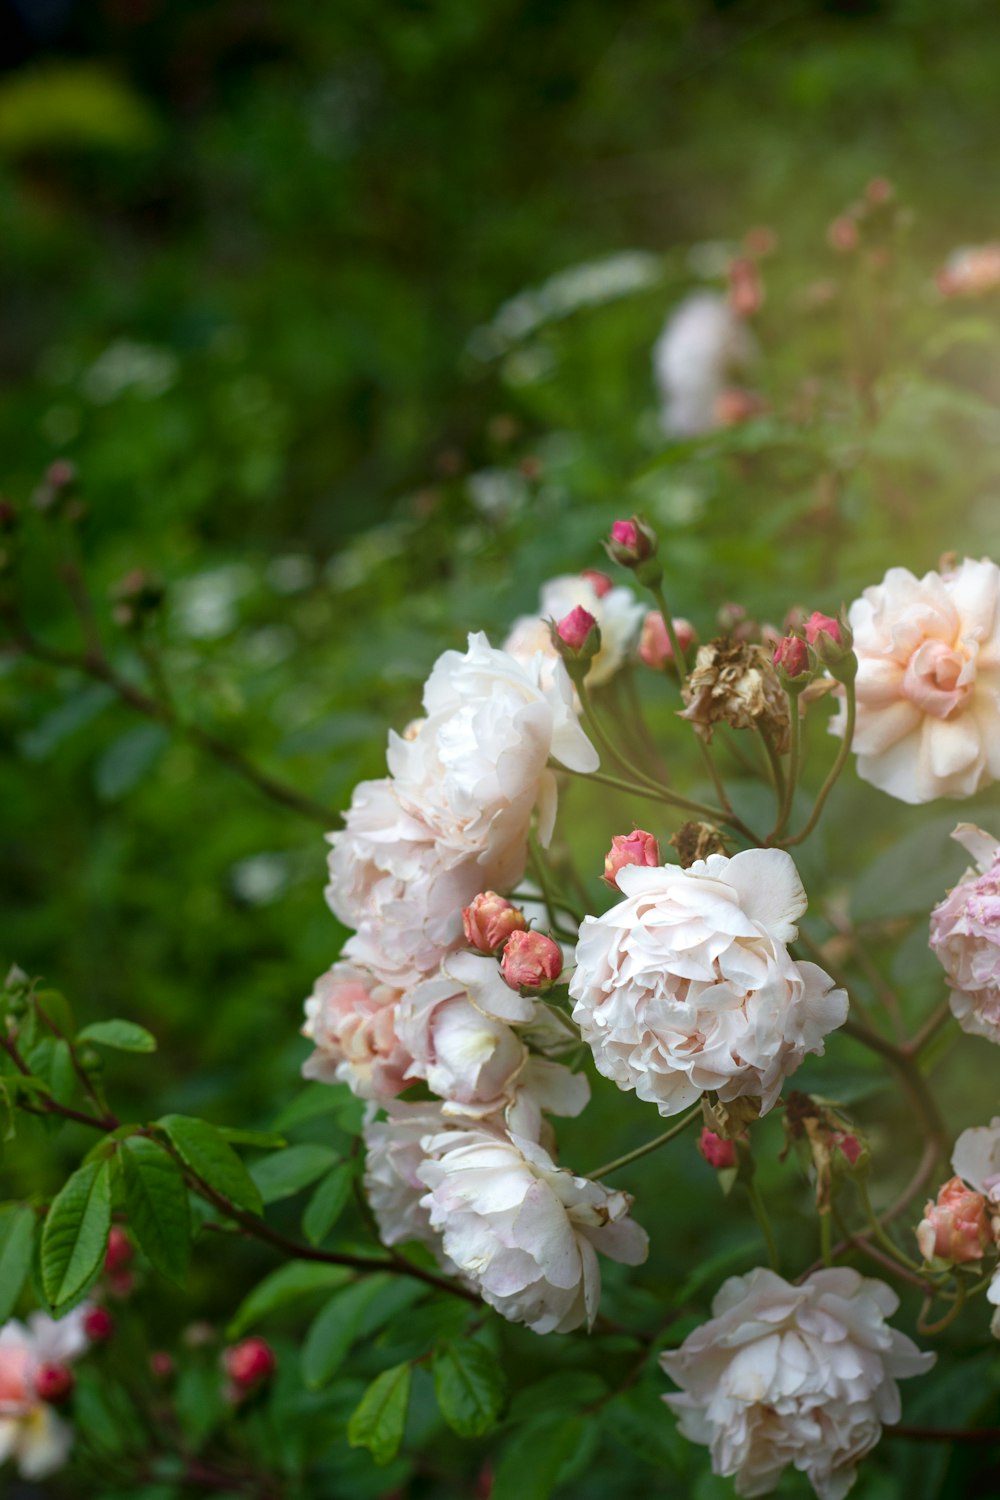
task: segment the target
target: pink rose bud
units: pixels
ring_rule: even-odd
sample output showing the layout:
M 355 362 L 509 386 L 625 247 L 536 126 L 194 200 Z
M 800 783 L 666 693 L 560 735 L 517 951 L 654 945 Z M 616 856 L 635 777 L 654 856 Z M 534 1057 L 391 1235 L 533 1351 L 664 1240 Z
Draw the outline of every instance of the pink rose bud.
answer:
M 101 1305 L 94 1305 L 87 1310 L 82 1321 L 83 1331 L 88 1339 L 94 1343 L 104 1342 L 111 1338 L 115 1330 L 115 1319 L 111 1312 Z
M 613 586 L 612 580 L 607 574 L 595 569 L 587 569 L 582 572 L 580 576 L 589 582 L 598 598 L 604 598 Z
M 547 990 L 560 975 L 563 965 L 563 956 L 558 944 L 548 936 L 536 931 L 526 930 L 512 933 L 505 946 L 501 961 L 501 972 L 508 986 L 516 990 Z
M 992 1240 L 985 1198 L 966 1186 L 962 1179 L 956 1176 L 943 1185 L 936 1200 L 925 1203 L 924 1216 L 916 1231 L 919 1249 L 926 1260 L 938 1257 L 953 1263 L 961 1263 L 979 1260 Z
M 265 1340 L 252 1336 L 225 1350 L 223 1354 L 223 1368 L 235 1387 L 242 1393 L 257 1387 L 272 1375 L 276 1367 L 275 1355 Z
M 857 1136 L 847 1132 L 839 1132 L 832 1136 L 831 1143 L 835 1149 L 839 1149 L 850 1165 L 854 1167 L 862 1154 L 863 1147 Z
M 640 658 L 646 665 L 654 669 L 661 669 L 674 662 L 674 652 L 661 611 L 649 611 L 644 618 L 638 651 Z M 676 616 L 672 621 L 681 651 L 686 655 L 696 639 L 696 631 L 688 620 Z
M 827 232 L 828 241 L 832 248 L 838 252 L 846 254 L 852 252 L 857 248 L 860 237 L 858 226 L 854 218 L 849 215 L 841 215 L 832 221 Z
M 618 872 L 627 866 L 657 867 L 661 864 L 660 850 L 656 839 L 652 834 L 636 828 L 630 835 L 613 835 L 611 847 L 605 858 L 603 880 L 614 889 L 619 889 L 617 879 Z
M 798 636 L 790 634 L 781 638 L 773 654 L 773 663 L 790 679 L 795 679 L 803 676 L 811 671 L 810 654 L 805 640 Z
M 514 931 L 523 930 L 528 927 L 523 912 L 507 899 L 490 890 L 476 896 L 471 904 L 463 910 L 463 928 L 466 939 L 470 945 L 482 953 L 491 953 L 501 946 Z
M 584 649 L 596 624 L 596 618 L 581 606 L 576 606 L 571 612 L 558 622 L 557 631 L 560 640 L 572 651 L 578 653 Z
M 131 1270 L 124 1269 L 108 1273 L 107 1283 L 110 1290 L 117 1298 L 126 1299 L 131 1295 L 135 1287 L 135 1276 Z
M 638 552 L 640 544 L 640 537 L 637 525 L 634 521 L 619 520 L 613 523 L 611 530 L 611 539 L 620 546 L 636 550 Z
M 111 1227 L 105 1254 L 104 1267 L 106 1272 L 113 1273 L 123 1269 L 133 1260 L 134 1250 L 126 1231 L 120 1226 L 116 1224 Z
M 870 204 L 876 207 L 882 206 L 890 201 L 894 195 L 894 188 L 892 183 L 889 179 L 880 176 L 873 179 L 867 184 L 865 191 L 865 197 Z
M 765 401 L 755 392 L 739 387 L 732 386 L 720 391 L 714 402 L 714 418 L 719 427 L 728 428 L 738 426 L 754 417 L 762 415 L 767 409 Z
M 169 1379 L 175 1372 L 175 1362 L 172 1356 L 166 1351 L 158 1350 L 150 1354 L 149 1361 L 151 1373 L 158 1379 L 163 1380 Z
M 706 1126 L 702 1129 L 698 1142 L 698 1150 L 708 1164 L 717 1169 L 724 1169 L 732 1167 L 736 1164 L 736 1151 L 734 1142 L 721 1137 Z
M 814 610 L 805 623 L 806 638 L 809 644 L 815 645 L 819 636 L 823 634 L 828 635 L 837 646 L 843 645 L 843 638 L 840 624 L 838 620 Z
M 654 531 L 636 515 L 629 520 L 619 520 L 613 523 L 606 547 L 611 558 L 623 566 L 637 571 L 640 575 L 640 581 L 651 582 L 653 572 L 659 578 L 661 570 L 651 563 L 658 549 L 658 540 Z
M 75 1378 L 70 1368 L 65 1364 L 53 1363 L 41 1363 L 35 1373 L 33 1382 L 36 1394 L 41 1401 L 57 1405 L 67 1400 L 74 1388 Z
M 738 316 L 746 318 L 754 315 L 763 305 L 764 297 L 763 284 L 755 261 L 748 257 L 738 257 L 730 263 L 728 270 L 729 290 L 729 305 Z

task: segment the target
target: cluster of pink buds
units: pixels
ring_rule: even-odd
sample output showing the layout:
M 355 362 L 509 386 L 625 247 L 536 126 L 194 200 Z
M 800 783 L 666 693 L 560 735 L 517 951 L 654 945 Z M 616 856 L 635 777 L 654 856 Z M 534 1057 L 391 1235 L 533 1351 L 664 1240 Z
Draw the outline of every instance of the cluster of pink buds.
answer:
M 509 987 L 520 992 L 545 993 L 560 976 L 563 966 L 562 950 L 553 939 L 542 933 L 528 929 L 527 921 L 522 910 L 496 892 L 486 891 L 476 896 L 462 914 L 464 934 L 471 947 L 485 955 L 495 955 L 502 949 L 500 964 L 502 977 Z
M 787 691 L 797 692 L 807 686 L 821 669 L 826 668 L 835 679 L 842 680 L 853 674 L 857 664 L 853 651 L 853 636 L 844 614 L 837 618 L 815 611 L 798 627 L 790 630 L 778 641 L 772 660 Z
M 224 1350 L 222 1356 L 222 1366 L 227 1379 L 227 1397 L 235 1403 L 243 1399 L 257 1390 L 273 1376 L 277 1363 L 273 1350 L 266 1341 L 258 1337 L 250 1337 Z
M 464 934 L 470 946 L 483 954 L 492 954 L 502 947 L 513 932 L 526 930 L 527 924 L 523 911 L 505 898 L 492 891 L 486 891 L 479 894 L 462 912 Z

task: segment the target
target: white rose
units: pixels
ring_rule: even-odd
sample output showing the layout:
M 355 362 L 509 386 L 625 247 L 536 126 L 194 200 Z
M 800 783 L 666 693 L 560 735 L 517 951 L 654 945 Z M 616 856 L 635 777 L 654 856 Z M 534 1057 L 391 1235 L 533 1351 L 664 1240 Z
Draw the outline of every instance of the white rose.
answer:
M 654 372 L 662 404 L 661 422 L 666 433 L 681 438 L 699 435 L 719 426 L 719 404 L 733 372 L 750 363 L 755 353 L 755 343 L 744 321 L 733 310 L 725 297 L 713 292 L 700 291 L 686 298 L 670 315 L 653 349 Z
M 406 1086 L 406 1076 L 413 1060 L 398 1036 L 396 1020 L 400 991 L 380 983 L 369 972 L 340 961 L 317 980 L 312 994 L 305 1004 L 306 1020 L 301 1033 L 315 1043 L 315 1050 L 302 1066 L 303 1076 L 329 1083 L 346 1083 L 359 1097 L 376 1099 L 395 1096 Z
M 729 858 L 716 853 L 683 869 L 678 866 L 624 868 L 616 877 L 625 899 L 600 917 L 587 917 L 582 925 L 569 992 L 576 1002 L 573 1014 L 602 1074 L 670 1116 L 690 1106 L 705 1090 L 715 1090 L 724 1102 L 745 1095 L 760 1098 L 762 1113 L 771 1108 L 785 1079 L 800 1065 L 806 1053 L 823 1053 L 823 1037 L 847 1019 L 848 997 L 818 965 L 794 962 L 785 945 L 797 936 L 795 920 L 806 908 L 806 896 L 791 857 L 785 851 L 754 849 Z
M 0 1464 L 13 1457 L 23 1478 L 31 1480 L 45 1478 L 65 1463 L 73 1440 L 72 1428 L 57 1415 L 52 1406 L 39 1398 L 35 1389 L 35 1377 L 42 1365 L 66 1365 L 83 1353 L 89 1344 L 83 1326 L 89 1307 L 84 1303 L 57 1322 L 41 1311 L 30 1315 L 27 1326 L 12 1319 L 0 1329 Z
M 898 1422 L 901 1408 L 897 1380 L 925 1372 L 935 1360 L 884 1321 L 898 1308 L 898 1296 L 882 1281 L 864 1278 L 851 1268 L 819 1269 L 798 1286 L 763 1268 L 725 1282 L 712 1304 L 713 1318 L 688 1336 L 678 1350 L 660 1355 L 660 1364 L 684 1393 L 663 1397 L 678 1415 L 681 1434 L 710 1448 L 713 1473 L 735 1479 L 736 1494 L 751 1497 L 771 1493 L 788 1465 L 805 1473 L 820 1500 L 842 1500 L 855 1480 L 857 1462 L 879 1442 L 883 1424 Z
M 974 1189 L 988 1199 L 996 1208 L 1000 1203 L 1000 1117 L 995 1117 L 988 1126 L 969 1128 L 962 1132 L 956 1141 L 951 1160 L 953 1171 Z
M 881 584 L 867 589 L 848 611 L 859 665 L 856 682 L 857 720 L 853 742 L 859 776 L 907 803 L 923 803 L 939 797 L 968 797 L 1000 776 L 1000 571 L 992 561 L 965 560 L 953 573 L 929 572 L 920 580 L 904 568 L 890 568 Z M 844 734 L 845 709 L 831 723 L 832 732 Z
M 538 652 L 553 662 L 558 659 L 546 621 L 560 621 L 576 607 L 582 607 L 593 616 L 601 632 L 601 648 L 591 663 L 587 676 L 587 687 L 595 687 L 608 680 L 623 666 L 633 652 L 645 615 L 645 608 L 628 587 L 616 586 L 599 593 L 592 580 L 582 575 L 564 575 L 551 580 L 542 587 L 537 615 L 523 616 L 516 620 L 503 648 L 521 662 L 530 662 Z
M 631 1198 L 558 1168 L 544 1148 L 525 1138 L 480 1127 L 452 1133 L 428 1143 L 433 1151 L 417 1172 L 429 1190 L 422 1202 L 429 1212 L 432 1226 L 441 1233 L 445 1252 L 474 1283 L 485 1301 L 509 1320 L 526 1324 L 537 1333 L 563 1332 L 594 1323 L 600 1296 L 600 1273 L 595 1249 L 627 1264 L 641 1264 L 649 1250 L 645 1232 L 628 1217 Z
M 386 1120 L 368 1122 L 362 1131 L 366 1152 L 364 1178 L 365 1193 L 376 1220 L 382 1242 L 388 1246 L 410 1241 L 421 1241 L 430 1247 L 442 1268 L 451 1273 L 456 1269 L 444 1252 L 440 1233 L 431 1225 L 429 1210 L 421 1203 L 427 1189 L 416 1173 L 426 1158 L 424 1142 L 447 1138 L 447 1122 L 438 1103 L 409 1104 L 395 1101 L 387 1106 Z

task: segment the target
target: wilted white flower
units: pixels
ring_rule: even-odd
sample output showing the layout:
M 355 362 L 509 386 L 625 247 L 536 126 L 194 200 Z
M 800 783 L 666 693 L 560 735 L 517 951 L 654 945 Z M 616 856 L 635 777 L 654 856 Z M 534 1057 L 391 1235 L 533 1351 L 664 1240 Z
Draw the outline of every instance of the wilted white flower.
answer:
M 359 1097 L 377 1099 L 395 1096 L 406 1086 L 406 1077 L 413 1060 L 398 1036 L 396 1016 L 400 993 L 349 963 L 339 962 L 317 980 L 311 997 L 305 1003 L 306 1020 L 301 1033 L 314 1042 L 315 1050 L 302 1066 L 303 1076 L 329 1083 L 346 1083 Z
M 750 363 L 755 353 L 755 343 L 743 319 L 734 312 L 726 298 L 714 292 L 702 291 L 690 295 L 671 313 L 653 349 L 654 372 L 662 404 L 662 426 L 668 434 L 678 437 L 696 436 L 720 425 L 719 403 L 734 372 Z
M 897 1380 L 924 1373 L 936 1356 L 919 1351 L 909 1338 L 886 1325 L 886 1320 L 898 1307 L 898 1297 L 886 1284 L 845 1267 L 815 1271 L 799 1286 L 764 1268 L 726 1281 L 713 1302 L 713 1318 L 690 1335 L 678 1350 L 660 1355 L 661 1366 L 683 1391 L 663 1398 L 678 1415 L 682 1435 L 710 1448 L 713 1473 L 734 1478 L 736 1494 L 749 1497 L 770 1494 L 789 1465 L 806 1474 L 819 1500 L 842 1500 L 855 1480 L 857 1462 L 877 1444 L 884 1424 L 898 1422 L 901 1409 Z
M 83 1328 L 89 1307 L 81 1305 L 57 1322 L 40 1311 L 30 1315 L 27 1326 L 13 1319 L 0 1329 L 0 1465 L 10 1457 L 16 1460 L 21 1475 L 28 1480 L 40 1479 L 56 1470 L 66 1461 L 73 1439 L 72 1429 L 38 1393 L 45 1368 L 64 1367 L 84 1352 L 89 1344 Z
M 794 962 L 785 946 L 797 936 L 796 918 L 806 909 L 806 897 L 792 858 L 785 851 L 752 849 L 730 858 L 716 853 L 687 867 L 625 867 L 617 877 L 625 899 L 599 917 L 587 917 L 582 925 L 569 992 L 576 1002 L 573 1014 L 602 1074 L 670 1116 L 691 1105 L 708 1089 L 727 1102 L 744 1095 L 760 1098 L 762 1114 L 773 1105 L 783 1082 L 809 1053 L 823 1053 L 823 1037 L 847 1019 L 848 997 L 818 965 Z
M 971 824 L 959 824 L 951 835 L 975 858 L 976 870 L 969 870 L 930 915 L 930 946 L 944 967 L 951 988 L 950 1003 L 952 1012 L 964 1031 L 1000 1044 L 1000 841 Z
M 646 611 L 630 588 L 616 586 L 599 591 L 591 579 L 582 575 L 564 575 L 551 580 L 542 587 L 537 615 L 522 616 L 516 620 L 503 648 L 520 661 L 529 663 L 539 651 L 554 662 L 557 658 L 546 621 L 560 621 L 580 606 L 593 616 L 601 632 L 601 650 L 593 657 L 587 677 L 588 687 L 595 687 L 608 680 L 626 663 L 635 646 Z
M 857 720 L 853 742 L 859 776 L 907 803 L 923 803 L 939 797 L 968 797 L 1000 775 L 1000 570 L 991 560 L 965 560 L 953 572 L 929 572 L 920 580 L 904 568 L 890 568 L 881 584 L 868 588 L 848 611 L 857 657 Z M 830 729 L 843 735 L 846 721 L 843 704 Z
M 523 1322 L 537 1333 L 566 1332 L 594 1321 L 600 1297 L 600 1275 L 596 1250 L 627 1264 L 641 1264 L 649 1250 L 646 1233 L 628 1217 L 631 1199 L 622 1191 L 614 1191 L 557 1167 L 546 1150 L 528 1139 L 482 1127 L 474 1127 L 430 1141 L 431 1153 L 416 1171 L 429 1190 L 422 1203 L 442 1238 L 446 1254 L 472 1280 L 486 1302 L 511 1321 Z

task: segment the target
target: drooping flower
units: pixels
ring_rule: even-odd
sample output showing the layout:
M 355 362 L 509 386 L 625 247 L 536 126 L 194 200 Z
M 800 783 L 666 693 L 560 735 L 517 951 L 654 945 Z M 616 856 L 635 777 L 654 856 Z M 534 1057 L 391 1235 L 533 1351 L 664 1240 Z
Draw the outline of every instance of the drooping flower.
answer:
M 83 1327 L 90 1307 L 84 1303 L 57 1322 L 41 1312 L 32 1313 L 26 1325 L 12 1319 L 0 1331 L 0 1464 L 13 1457 L 22 1476 L 30 1480 L 43 1478 L 65 1464 L 73 1439 L 73 1429 L 53 1410 L 53 1402 L 63 1398 L 72 1388 L 73 1378 L 69 1365 L 86 1350 L 88 1341 Z
M 649 1249 L 645 1232 L 629 1218 L 630 1197 L 557 1167 L 547 1151 L 524 1137 L 478 1127 L 450 1133 L 429 1143 L 431 1150 L 416 1173 L 429 1189 L 421 1204 L 429 1212 L 431 1226 L 441 1234 L 445 1253 L 475 1285 L 487 1303 L 511 1321 L 522 1322 L 538 1333 L 565 1332 L 594 1321 L 601 1293 L 597 1250 L 629 1265 L 643 1262 Z
M 705 1090 L 716 1090 L 724 1103 L 745 1095 L 760 1099 L 761 1113 L 771 1108 L 785 1079 L 809 1053 L 823 1053 L 823 1037 L 847 1019 L 847 996 L 819 966 L 793 961 L 786 946 L 797 934 L 796 920 L 806 908 L 806 896 L 791 857 L 785 851 L 754 849 L 729 857 L 716 853 L 687 867 L 625 868 L 617 877 L 625 899 L 599 917 L 587 917 L 582 926 L 569 990 L 576 1003 L 572 1012 L 602 1074 L 670 1116 L 694 1103 Z
M 897 1380 L 924 1373 L 935 1361 L 885 1321 L 898 1308 L 898 1296 L 884 1283 L 843 1267 L 815 1271 L 799 1286 L 764 1268 L 726 1281 L 713 1301 L 713 1318 L 689 1335 L 678 1350 L 660 1355 L 660 1364 L 682 1391 L 663 1398 L 678 1416 L 681 1434 L 710 1448 L 713 1473 L 734 1478 L 736 1494 L 748 1497 L 770 1494 L 788 1466 L 805 1472 L 819 1500 L 842 1500 L 855 1481 L 857 1462 L 878 1443 L 883 1425 L 899 1421 L 901 1406 Z
M 670 315 L 653 349 L 654 372 L 661 402 L 661 422 L 665 432 L 674 437 L 692 437 L 714 429 L 718 424 L 718 403 L 734 372 L 750 364 L 755 354 L 755 343 L 743 319 L 736 313 L 724 296 L 703 290 L 686 298 Z
M 930 945 L 945 970 L 951 990 L 950 1007 L 962 1030 L 1000 1044 L 1000 841 L 971 824 L 959 824 L 951 835 L 974 857 L 976 868 L 968 871 L 930 915 Z
M 546 583 L 541 590 L 538 614 L 517 618 L 505 642 L 504 649 L 521 662 L 531 661 L 539 651 L 554 662 L 556 656 L 546 620 L 563 621 L 579 609 L 592 617 L 600 632 L 600 649 L 593 658 L 587 676 L 587 687 L 595 687 L 611 678 L 626 662 L 634 647 L 645 610 L 630 588 L 623 586 L 607 586 L 588 574 L 558 576 Z
M 361 1098 L 382 1099 L 394 1096 L 403 1089 L 412 1058 L 400 1040 L 395 1020 L 401 992 L 380 983 L 374 976 L 350 964 L 340 961 L 316 981 L 312 995 L 305 1003 L 306 1020 L 301 1033 L 314 1042 L 315 1050 L 301 1068 L 305 1077 L 331 1083 L 345 1083 Z
M 980 1260 L 992 1240 L 986 1200 L 983 1195 L 968 1188 L 959 1176 L 954 1176 L 941 1187 L 936 1200 L 928 1200 L 924 1209 L 924 1215 L 916 1230 L 918 1246 L 925 1261 L 937 1257 L 957 1264 Z
M 851 606 L 848 616 L 859 666 L 856 679 L 857 721 L 853 742 L 859 776 L 907 803 L 923 803 L 939 797 L 967 797 L 1000 775 L 1000 570 L 991 560 L 966 560 L 950 573 L 929 572 L 920 580 L 904 568 L 890 568 L 881 584 L 869 588 Z M 844 705 L 831 724 L 832 733 L 845 733 Z

